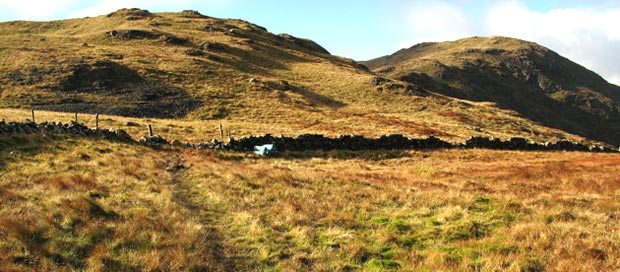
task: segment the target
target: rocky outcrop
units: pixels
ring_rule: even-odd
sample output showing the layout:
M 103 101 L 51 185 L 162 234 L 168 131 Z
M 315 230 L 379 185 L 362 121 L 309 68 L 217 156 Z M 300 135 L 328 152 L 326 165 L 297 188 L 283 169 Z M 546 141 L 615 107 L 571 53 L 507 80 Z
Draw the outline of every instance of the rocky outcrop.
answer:
M 126 20 L 131 21 L 145 19 L 154 17 L 155 15 L 151 13 L 147 10 L 144 10 L 136 8 L 131 8 L 133 9 L 122 9 L 108 14 L 107 16 L 108 18 L 117 17 L 125 17 Z
M 300 38 L 298 38 L 288 34 L 279 34 L 277 37 L 281 40 L 294 45 L 308 50 L 312 52 L 315 52 L 323 54 L 331 54 L 327 50 L 315 42 L 311 40 Z
M 176 35 L 169 34 L 150 31 L 131 29 L 125 30 L 113 30 L 108 32 L 109 37 L 113 39 L 124 40 L 141 40 L 146 39 L 151 40 L 162 39 L 166 44 L 175 45 L 187 45 L 190 41 L 188 39 L 175 36 Z

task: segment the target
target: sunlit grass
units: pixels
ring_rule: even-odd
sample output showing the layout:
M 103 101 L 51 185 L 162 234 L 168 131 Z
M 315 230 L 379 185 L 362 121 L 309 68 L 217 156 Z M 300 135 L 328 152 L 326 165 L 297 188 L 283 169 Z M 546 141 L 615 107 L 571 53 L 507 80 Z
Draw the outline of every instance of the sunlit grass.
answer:
M 620 160 L 615 154 L 596 154 L 564 152 L 515 152 L 482 150 L 341 152 L 323 151 L 284 153 L 274 158 L 262 158 L 251 154 L 182 150 L 154 150 L 139 146 L 59 136 L 3 136 L 1 141 L 0 208 L 2 229 L 0 243 L 0 264 L 7 269 L 96 270 L 349 270 L 499 270 L 514 271 L 559 268 L 565 270 L 612 270 L 619 267 L 616 249 L 618 245 L 617 196 L 620 191 L 620 180 L 615 176 Z

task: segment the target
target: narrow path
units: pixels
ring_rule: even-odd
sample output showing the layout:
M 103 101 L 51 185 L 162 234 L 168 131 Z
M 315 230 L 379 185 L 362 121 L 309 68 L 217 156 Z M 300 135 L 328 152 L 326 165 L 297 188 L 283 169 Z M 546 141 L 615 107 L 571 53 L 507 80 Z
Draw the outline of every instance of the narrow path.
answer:
M 207 247 L 202 257 L 210 266 L 198 269 L 208 271 L 242 271 L 248 268 L 242 259 L 231 254 L 235 251 L 226 247 L 223 240 L 224 236 L 220 229 L 222 224 L 217 225 L 224 211 L 221 207 L 217 207 L 208 203 L 201 202 L 196 189 L 184 179 L 189 168 L 182 157 L 181 150 L 170 150 L 166 160 L 167 166 L 167 170 L 171 175 L 169 182 L 173 187 L 173 201 L 188 210 L 193 215 L 197 217 L 202 227 L 199 231 L 203 237 L 202 243 Z

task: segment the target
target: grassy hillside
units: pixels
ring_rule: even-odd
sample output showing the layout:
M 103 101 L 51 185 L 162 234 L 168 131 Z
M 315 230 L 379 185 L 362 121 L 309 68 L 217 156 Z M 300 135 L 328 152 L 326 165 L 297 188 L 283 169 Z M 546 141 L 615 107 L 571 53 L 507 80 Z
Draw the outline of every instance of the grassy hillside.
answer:
M 92 271 L 180 270 L 187 271 L 311 270 L 315 271 L 438 270 L 465 270 L 542 271 L 548 269 L 579 271 L 610 271 L 620 267 L 618 252 L 618 205 L 616 198 L 620 185 L 617 174 L 619 162 L 618 155 L 562 152 L 504 152 L 484 150 L 349 152 L 319 152 L 287 153 L 268 159 L 237 153 L 165 149 L 159 150 L 101 140 L 39 135 L 39 136 L 0 136 L 0 267 L 8 271 L 48 270 L 61 271 L 83 270 Z
M 542 141 L 575 137 L 561 131 L 547 128 L 524 118 L 514 111 L 498 109 L 493 103 L 476 103 L 449 98 L 433 92 L 427 92 L 428 86 L 380 78 L 351 60 L 331 55 L 314 42 L 288 35 L 275 35 L 256 25 L 240 20 L 218 19 L 191 12 L 153 14 L 143 10 L 121 10 L 101 17 L 45 22 L 8 22 L 0 24 L 0 59 L 0 91 L 0 108 L 32 108 L 55 111 L 95 113 L 150 118 L 181 118 L 195 130 L 213 131 L 201 124 L 225 123 L 239 134 L 279 133 L 294 134 L 311 132 L 333 135 L 358 133 L 373 136 L 389 133 L 399 133 L 411 136 L 435 135 L 447 140 L 461 141 L 473 135 L 507 138 L 518 136 Z M 22 120 L 28 115 L 4 110 L 8 118 Z
M 476 101 L 488 101 L 496 103 L 502 108 L 513 109 L 529 119 L 573 133 L 615 144 L 620 144 L 620 87 L 610 84 L 596 74 L 548 49 L 534 43 L 503 37 L 493 37 L 483 38 L 477 37 L 442 43 L 424 43 L 399 51 L 392 55 L 365 62 L 368 67 L 381 74 L 388 77 L 416 83 L 427 89 L 453 97 Z
M 0 135 L 0 271 L 21 271 L 471 271 L 611 271 L 620 269 L 619 178 L 620 159 L 617 154 L 566 152 L 528 152 L 480 150 L 392 151 L 328 151 L 286 152 L 267 158 L 248 153 L 144 146 L 101 139 L 47 133 L 34 135 Z M 78 121 L 93 128 L 97 111 L 101 128 L 126 130 L 134 139 L 147 135 L 147 123 L 162 137 L 198 144 L 219 137 L 219 123 L 235 137 L 268 133 L 293 136 L 309 132 L 329 135 L 358 134 L 373 137 L 394 132 L 414 137 L 434 135 L 444 140 L 462 142 L 471 136 L 524 137 L 538 142 L 562 140 L 591 143 L 590 139 L 532 122 L 524 112 L 497 107 L 504 102 L 466 101 L 458 98 L 457 82 L 444 82 L 419 73 L 411 84 L 386 70 L 377 75 L 349 59 L 333 56 L 311 40 L 273 34 L 246 21 L 211 18 L 191 11 L 154 14 L 133 8 L 98 17 L 48 22 L 0 22 L 0 118 L 8 122 L 32 119 L 30 108 L 35 108 L 35 122 L 70 122 L 79 111 Z

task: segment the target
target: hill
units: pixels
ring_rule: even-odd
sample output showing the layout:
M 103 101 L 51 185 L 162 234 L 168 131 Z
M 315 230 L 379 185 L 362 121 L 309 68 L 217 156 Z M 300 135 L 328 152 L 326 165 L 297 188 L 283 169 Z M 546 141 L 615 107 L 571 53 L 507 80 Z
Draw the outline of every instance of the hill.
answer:
M 543 271 L 547 270 L 618 271 L 620 256 L 619 154 L 610 153 L 474 149 L 402 150 L 324 150 L 282 151 L 268 158 L 245 152 L 173 145 L 144 145 L 128 139 L 145 136 L 147 123 L 162 137 L 199 144 L 219 137 L 218 124 L 223 124 L 235 137 L 268 133 L 292 136 L 304 133 L 375 135 L 397 133 L 462 142 L 471 136 L 523 137 L 538 141 L 565 139 L 588 143 L 588 139 L 534 123 L 513 110 L 498 108 L 496 103 L 470 101 L 448 97 L 423 80 L 410 83 L 375 74 L 351 60 L 331 55 L 316 43 L 288 35 L 276 35 L 246 21 L 211 18 L 192 11 L 154 14 L 143 10 L 122 10 L 100 17 L 48 22 L 0 22 L 0 167 L 0 271 L 392 271 Z M 36 108 L 36 122 L 10 123 L 31 118 L 31 107 Z M 401 136 L 385 137 L 403 148 Z M 355 145 L 361 142 L 360 137 L 342 137 Z M 300 141 L 310 143 L 318 136 L 305 135 Z M 93 127 L 97 124 L 101 129 L 87 132 L 83 124 Z M 527 145 L 522 138 L 513 143 Z
M 426 89 L 453 97 L 475 101 L 488 101 L 496 103 L 502 108 L 515 110 L 525 117 L 539 123 L 591 138 L 615 144 L 620 144 L 620 87 L 610 84 L 593 72 L 537 44 L 516 39 L 501 37 L 476 37 L 441 43 L 423 43 L 397 52 L 391 55 L 364 62 L 370 69 L 384 76 L 422 85 Z
M 278 134 L 321 133 L 329 135 L 360 134 L 374 137 L 382 134 L 399 133 L 414 137 L 433 135 L 446 140 L 462 141 L 473 135 L 507 138 L 518 136 L 538 141 L 565 139 L 588 141 L 581 137 L 539 125 L 510 110 L 501 110 L 491 103 L 479 103 L 449 98 L 416 81 L 412 83 L 380 77 L 352 60 L 332 55 L 312 41 L 285 34 L 276 35 L 257 25 L 241 20 L 213 18 L 191 11 L 176 13 L 153 13 L 137 9 L 125 9 L 99 17 L 46 22 L 8 22 L 0 24 L 0 73 L 6 76 L 0 78 L 0 108 L 13 108 L 108 114 L 144 118 L 179 118 L 190 121 L 225 122 L 237 132 L 254 134 L 265 132 Z

